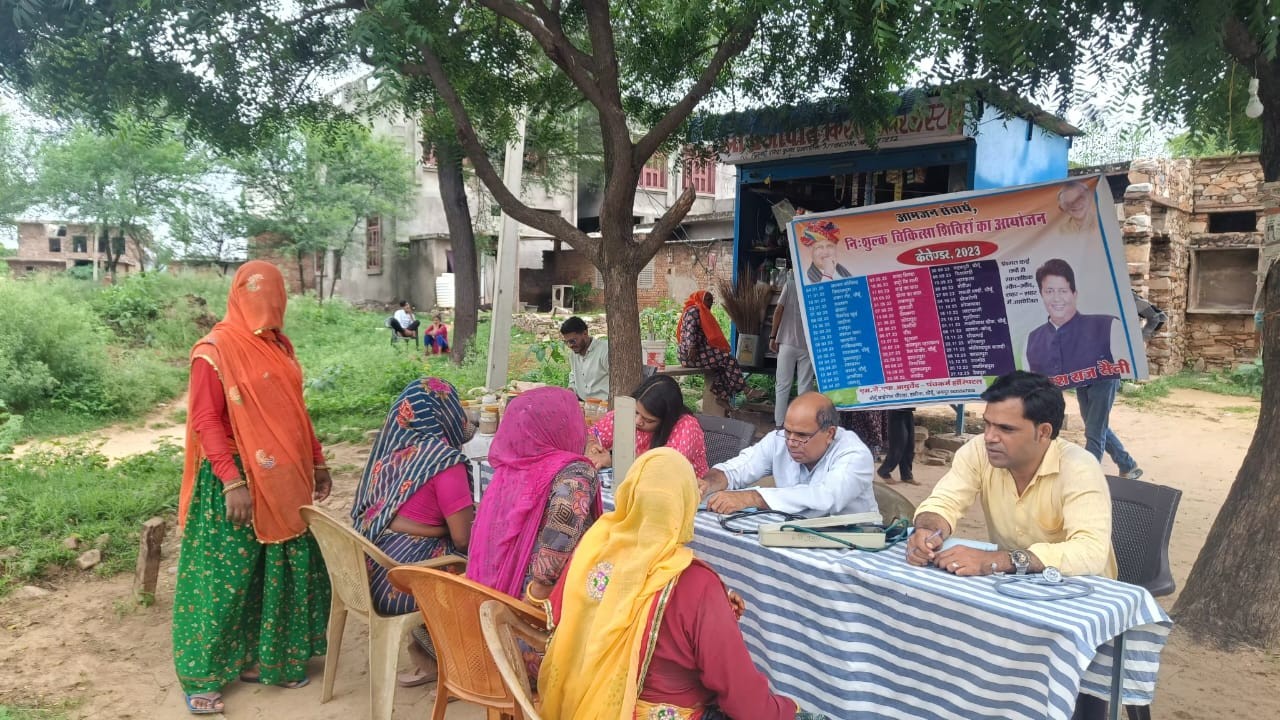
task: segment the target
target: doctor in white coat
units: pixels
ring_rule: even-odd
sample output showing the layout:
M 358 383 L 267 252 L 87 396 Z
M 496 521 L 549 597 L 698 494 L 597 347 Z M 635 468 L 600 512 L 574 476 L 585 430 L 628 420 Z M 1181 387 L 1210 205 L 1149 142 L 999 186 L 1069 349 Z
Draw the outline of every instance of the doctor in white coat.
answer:
M 816 391 L 799 396 L 788 405 L 783 429 L 771 433 L 733 459 L 716 465 L 699 481 L 708 508 L 719 513 L 731 513 L 750 507 L 775 510 L 812 517 L 879 511 L 872 488 L 874 457 L 855 433 L 838 427 L 836 411 L 830 399 Z M 770 474 L 774 479 L 774 488 L 750 488 L 758 481 Z

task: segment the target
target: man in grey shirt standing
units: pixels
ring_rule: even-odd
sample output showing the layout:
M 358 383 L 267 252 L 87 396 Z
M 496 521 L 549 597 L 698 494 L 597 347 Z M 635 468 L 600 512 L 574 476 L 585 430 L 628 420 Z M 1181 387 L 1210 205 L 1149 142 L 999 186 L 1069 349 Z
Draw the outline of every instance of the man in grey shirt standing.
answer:
M 796 396 L 802 395 L 814 388 L 815 375 L 804 336 L 800 305 L 796 288 L 796 281 L 792 276 L 785 286 L 773 315 L 770 349 L 777 354 L 775 410 L 775 428 L 782 428 L 790 399 L 793 380 L 797 385 Z

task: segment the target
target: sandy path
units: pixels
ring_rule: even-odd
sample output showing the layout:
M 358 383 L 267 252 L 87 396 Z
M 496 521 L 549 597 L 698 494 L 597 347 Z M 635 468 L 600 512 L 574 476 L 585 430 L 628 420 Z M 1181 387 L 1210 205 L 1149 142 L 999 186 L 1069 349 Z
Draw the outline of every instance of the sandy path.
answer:
M 14 447 L 14 456 L 19 457 L 35 450 L 50 449 L 71 444 L 86 443 L 99 446 L 99 452 L 112 461 L 153 450 L 158 442 L 169 442 L 182 446 L 185 441 L 185 423 L 174 423 L 175 412 L 187 407 L 186 394 L 168 403 L 163 403 L 141 420 L 115 424 L 102 429 L 56 439 L 31 441 Z
M 101 580 L 66 576 L 54 582 L 54 594 L 38 600 L 7 600 L 0 607 L 0 704 L 48 704 L 70 699 L 81 702 L 73 712 L 81 718 L 187 718 L 172 670 L 169 652 L 169 620 L 174 576 L 165 572 L 154 608 L 135 608 L 129 604 L 130 577 Z M 1112 420 L 1124 443 L 1146 471 L 1145 479 L 1178 487 L 1185 491 L 1170 547 L 1174 578 L 1183 583 L 1249 444 L 1256 421 L 1257 402 L 1180 389 L 1167 398 L 1142 408 L 1118 404 Z M 1217 653 L 1192 644 L 1176 630 L 1163 656 L 1154 716 L 1184 720 L 1214 717 L 1280 717 L 1280 657 L 1256 652 Z M 228 718 L 308 718 L 327 720 L 367 717 L 367 687 L 364 625 L 354 619 L 348 623 L 334 700 L 319 705 L 319 682 L 296 692 L 240 684 L 228 690 Z M 337 489 L 328 506 L 338 515 L 346 508 L 368 450 L 342 445 L 333 447 Z M 424 717 L 428 714 L 434 685 L 397 693 L 396 718 Z M 923 498 L 945 469 L 917 465 L 921 487 L 896 485 L 915 501 Z M 150 442 L 125 430 L 117 446 L 110 437 L 105 447 L 150 447 Z M 482 718 L 477 709 L 458 702 L 449 709 L 449 718 Z M 1067 438 L 1082 442 L 1079 417 L 1068 419 Z M 981 521 L 962 524 L 963 534 L 982 537 Z M 164 565 L 171 566 L 176 555 L 171 534 Z M 313 677 L 318 680 L 321 664 L 315 661 Z M 1161 599 L 1167 609 L 1177 596 Z

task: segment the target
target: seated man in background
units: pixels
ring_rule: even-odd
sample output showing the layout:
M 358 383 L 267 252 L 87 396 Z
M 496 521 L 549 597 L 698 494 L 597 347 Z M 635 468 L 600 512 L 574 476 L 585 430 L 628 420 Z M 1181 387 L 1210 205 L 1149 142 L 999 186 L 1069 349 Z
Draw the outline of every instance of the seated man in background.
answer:
M 401 300 L 399 307 L 392 316 L 391 323 L 394 332 L 403 337 L 416 337 L 420 323 L 415 317 L 411 305 L 408 300 Z
M 608 342 L 606 338 L 594 339 L 590 336 L 587 324 L 578 315 L 567 319 L 561 326 L 560 331 L 564 342 L 571 351 L 569 358 L 570 371 L 568 387 L 575 392 L 579 400 L 596 399 L 608 401 L 609 397 L 609 359 Z
M 1065 411 L 1063 393 L 1045 376 L 1017 370 L 999 378 L 983 393 L 985 430 L 983 436 L 973 438 L 956 453 L 950 470 L 937 484 L 932 494 L 918 506 L 914 520 L 915 530 L 908 542 L 907 561 L 918 566 L 932 564 L 956 575 L 988 575 L 998 573 L 1038 573 L 1051 566 L 1065 575 L 1104 575 L 1115 579 L 1117 568 L 1111 541 L 1111 506 L 1108 486 L 1098 461 L 1084 449 L 1058 437 Z M 953 534 L 958 520 L 980 495 L 990 539 L 999 549 L 987 552 L 962 545 L 942 550 L 942 543 Z
M 794 399 L 788 407 L 783 429 L 770 433 L 736 457 L 713 467 L 698 483 L 710 509 L 719 513 L 731 513 L 750 507 L 775 510 L 813 517 L 878 511 L 872 487 L 873 456 L 854 432 L 837 427 L 837 413 L 830 399 L 818 392 L 808 392 Z M 771 474 L 776 487 L 744 489 Z

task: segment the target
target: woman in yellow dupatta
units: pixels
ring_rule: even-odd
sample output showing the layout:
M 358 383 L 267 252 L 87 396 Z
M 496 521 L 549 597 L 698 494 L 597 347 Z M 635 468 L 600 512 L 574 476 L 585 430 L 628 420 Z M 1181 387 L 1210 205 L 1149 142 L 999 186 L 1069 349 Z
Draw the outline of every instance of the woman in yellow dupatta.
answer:
M 559 720 L 704 719 L 723 717 L 757 720 L 778 720 L 797 717 L 795 702 L 769 692 L 767 679 L 753 666 L 736 621 L 736 613 L 722 582 L 707 565 L 695 559 L 688 543 L 693 539 L 695 514 L 700 500 L 691 464 L 678 452 L 663 446 L 640 455 L 617 490 L 615 510 L 600 517 L 579 544 L 550 601 L 554 631 L 539 677 L 543 716 Z M 716 662 L 699 665 L 697 657 L 714 657 Z

